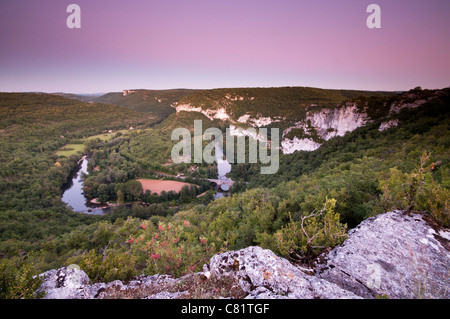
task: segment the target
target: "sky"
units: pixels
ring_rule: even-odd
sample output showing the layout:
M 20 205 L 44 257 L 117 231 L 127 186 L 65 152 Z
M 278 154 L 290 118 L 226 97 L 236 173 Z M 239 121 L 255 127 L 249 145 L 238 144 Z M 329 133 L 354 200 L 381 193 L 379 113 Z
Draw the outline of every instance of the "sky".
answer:
M 398 91 L 411 89 L 418 86 L 429 89 L 450 87 L 450 0 L 187 0 L 106 0 L 42 0 L 36 1 L 14 0 L 0 0 L 0 92 L 40 91 L 45 92 L 97 93 L 115 92 L 127 89 L 145 89 L 251 87 L 309 86 L 323 88 Z M 367 6 L 374 3 L 381 7 L 381 29 L 370 29 L 367 25 Z M 65 23 L 70 14 L 66 12 L 67 6 L 73 3 L 81 7 L 81 28 L 69 29 Z

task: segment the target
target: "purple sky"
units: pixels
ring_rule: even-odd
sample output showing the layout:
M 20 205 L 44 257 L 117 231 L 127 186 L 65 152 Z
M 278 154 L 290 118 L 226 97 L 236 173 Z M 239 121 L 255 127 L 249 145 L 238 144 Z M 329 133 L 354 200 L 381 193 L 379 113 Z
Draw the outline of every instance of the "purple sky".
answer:
M 0 91 L 29 91 L 89 93 L 140 89 L 293 86 L 378 90 L 406 90 L 419 86 L 426 88 L 441 88 L 450 86 L 450 0 L 254 0 L 130 0 L 126 1 L 112 0 L 43 0 L 35 1 L 13 0 L 0 0 Z M 366 8 L 371 2 L 381 6 L 382 29 L 368 29 Z M 81 29 L 68 29 L 66 8 L 71 2 L 81 6 Z

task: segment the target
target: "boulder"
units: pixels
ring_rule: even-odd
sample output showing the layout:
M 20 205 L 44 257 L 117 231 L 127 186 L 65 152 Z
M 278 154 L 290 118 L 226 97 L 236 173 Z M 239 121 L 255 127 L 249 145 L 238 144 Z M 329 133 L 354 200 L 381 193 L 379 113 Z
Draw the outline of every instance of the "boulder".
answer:
M 44 299 L 87 299 L 91 298 L 89 287 L 89 279 L 85 272 L 81 270 L 76 266 L 65 267 L 55 270 L 51 270 L 39 275 L 43 279 L 43 283 L 38 291 L 45 291 L 46 293 Z
M 237 251 L 226 252 L 212 257 L 209 266 L 204 266 L 204 272 L 210 272 L 212 276 L 231 276 L 237 277 L 242 289 L 249 294 L 251 298 L 278 298 L 311 299 L 361 298 L 350 291 L 345 290 L 334 284 L 327 281 L 308 274 L 299 267 L 295 266 L 285 259 L 277 256 L 271 251 L 257 246 L 253 246 Z
M 341 245 L 333 249 L 325 258 L 326 262 L 317 268 L 317 276 L 365 298 L 387 297 L 395 299 L 426 298 L 449 298 L 448 290 L 450 286 L 450 259 L 449 230 L 441 228 L 423 214 L 394 211 L 367 219 L 354 229 L 349 231 L 347 240 Z

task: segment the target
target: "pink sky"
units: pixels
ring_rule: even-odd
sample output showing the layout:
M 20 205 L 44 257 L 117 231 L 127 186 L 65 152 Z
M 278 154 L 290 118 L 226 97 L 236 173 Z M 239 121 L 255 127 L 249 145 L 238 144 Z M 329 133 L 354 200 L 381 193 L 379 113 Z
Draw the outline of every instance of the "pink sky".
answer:
M 442 88 L 450 85 L 450 1 L 446 0 L 339 0 L 293 0 L 289 1 L 239 0 L 167 0 L 163 1 L 135 0 L 126 1 L 110 0 L 42 0 L 38 1 L 0 0 L 0 91 L 29 91 L 90 93 L 142 88 L 148 89 L 277 86 L 312 86 L 316 87 L 379 90 L 406 90 L 418 86 L 425 88 Z M 366 25 L 366 8 L 371 2 L 381 6 L 382 29 L 369 29 Z M 66 8 L 71 2 L 81 6 L 81 29 L 68 29 Z

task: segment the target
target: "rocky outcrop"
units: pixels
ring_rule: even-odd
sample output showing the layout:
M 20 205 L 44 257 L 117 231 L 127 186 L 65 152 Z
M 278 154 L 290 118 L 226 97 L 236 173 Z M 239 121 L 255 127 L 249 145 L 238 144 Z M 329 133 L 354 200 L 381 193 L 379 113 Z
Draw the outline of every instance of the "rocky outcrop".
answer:
M 313 151 L 319 148 L 322 144 L 319 143 L 309 138 L 302 138 L 294 137 L 293 139 L 283 138 L 281 142 L 281 148 L 284 154 L 291 154 L 295 152 L 296 151 Z
M 253 139 L 258 141 L 265 142 L 267 141 L 267 138 L 263 135 L 258 133 L 256 129 L 252 128 L 246 129 L 240 128 L 242 127 L 237 127 L 233 125 L 230 125 L 229 130 L 230 135 L 233 136 L 247 136 Z
M 340 103 L 332 108 L 324 107 L 317 109 L 318 104 L 310 104 L 309 110 L 303 118 L 288 118 L 281 116 L 275 116 L 257 112 L 248 112 L 238 117 L 231 111 L 234 101 L 253 100 L 254 98 L 228 94 L 224 98 L 213 101 L 213 107 L 208 108 L 203 104 L 193 105 L 189 103 L 175 104 L 171 105 L 178 111 L 200 112 L 211 120 L 224 120 L 236 125 L 244 124 L 245 127 L 251 127 L 255 128 L 269 126 L 274 127 L 274 123 L 282 122 L 283 131 L 281 139 L 281 151 L 285 154 L 291 154 L 297 151 L 315 151 L 326 141 L 338 136 L 344 136 L 347 132 L 351 132 L 358 128 L 362 127 L 375 120 L 383 120 L 378 131 L 383 131 L 400 124 L 397 118 L 402 109 L 409 109 L 416 108 L 435 99 L 448 95 L 448 89 L 440 90 L 426 90 L 416 89 L 401 94 L 392 101 L 384 102 L 379 108 L 390 108 L 385 117 L 381 118 L 377 116 L 371 118 L 368 114 L 371 108 L 367 103 L 363 106 L 359 105 L 357 101 L 353 100 Z M 234 126 L 235 130 L 247 131 L 246 129 Z M 294 133 L 293 129 L 299 131 Z
M 359 127 L 364 126 L 369 120 L 367 114 L 358 110 L 356 103 L 347 103 L 340 107 L 333 109 L 323 109 L 317 112 L 308 112 L 305 119 L 288 128 L 283 133 L 282 148 L 283 154 L 290 154 L 296 151 L 312 151 L 317 149 L 322 145 L 316 139 L 316 141 L 312 138 L 299 138 L 295 137 L 292 139 L 284 138 L 292 129 L 300 129 L 304 131 L 306 135 L 311 135 L 311 130 L 313 130 L 314 135 L 318 138 L 325 141 L 337 136 L 342 136 L 354 130 Z
M 281 143 L 281 149 L 284 154 L 290 154 L 296 151 L 304 150 L 305 151 L 312 151 L 318 149 L 322 144 L 311 138 L 301 138 L 295 137 L 291 139 L 285 137 L 293 128 L 299 128 L 307 132 L 312 128 L 316 136 L 325 141 L 337 136 L 342 136 L 346 133 L 354 130 L 359 127 L 363 126 L 368 122 L 368 118 L 366 114 L 358 110 L 356 103 L 347 103 L 335 109 L 323 109 L 317 112 L 308 112 L 305 119 L 286 129 L 283 133 L 283 137 Z M 231 115 L 227 113 L 225 106 L 211 109 L 204 109 L 200 106 L 194 106 L 190 104 L 178 104 L 174 106 L 177 112 L 185 111 L 190 112 L 198 112 L 203 114 L 211 120 L 217 119 L 222 120 L 226 120 L 236 124 L 236 120 Z M 252 117 L 249 113 L 237 118 L 237 123 L 244 123 L 253 127 L 263 127 L 275 122 L 285 121 L 285 118 L 277 117 L 273 118 L 269 117 L 265 117 L 260 114 L 256 117 Z M 258 137 L 254 137 L 247 133 L 245 129 L 231 125 L 230 128 L 234 131 L 258 139 Z
M 379 129 L 380 133 L 382 131 L 384 131 L 392 127 L 397 127 L 399 123 L 399 120 L 397 119 L 392 119 L 394 120 L 389 120 L 381 123 Z
M 204 272 L 213 276 L 229 276 L 237 278 L 242 289 L 248 294 L 247 298 L 255 299 L 264 298 L 269 298 L 282 299 L 286 298 L 301 299 L 314 299 L 361 298 L 350 291 L 345 290 L 334 284 L 307 273 L 309 271 L 293 265 L 285 259 L 277 256 L 270 250 L 265 250 L 259 247 L 249 247 L 238 251 L 226 252 L 212 257 L 209 266 L 205 264 Z
M 130 94 L 137 93 L 135 90 L 123 90 L 122 92 L 124 97 L 125 96 L 126 96 Z
M 51 270 L 39 276 L 44 280 L 44 281 L 40 288 L 40 291 L 45 291 L 45 299 L 89 299 L 91 295 L 89 287 L 89 279 L 85 272 L 81 270 L 77 266 L 64 267 L 57 270 Z
M 397 211 L 387 213 L 370 218 L 364 221 L 357 227 L 349 232 L 348 238 L 342 245 L 335 248 L 326 256 L 326 262 L 317 269 L 317 276 L 365 298 L 372 298 L 385 295 L 391 298 L 449 298 L 450 278 L 450 253 L 449 230 L 441 229 L 428 220 L 422 215 Z
M 337 299 L 374 298 L 384 296 L 391 298 L 449 298 L 450 242 L 450 231 L 439 227 L 424 215 L 395 211 L 367 219 L 349 233 L 346 241 L 321 258 L 322 262 L 313 269 L 307 269 L 292 264 L 286 259 L 276 256 L 272 251 L 253 246 L 241 250 L 222 253 L 212 257 L 209 264 L 204 265 L 203 272 L 176 278 L 164 275 L 142 276 L 127 283 L 116 281 L 109 283 L 97 283 L 90 285 L 87 275 L 75 266 L 48 271 L 40 276 L 45 280 L 40 289 L 47 292 L 46 298 L 56 299 L 136 298 L 160 299 L 185 298 L 196 298 L 195 287 L 203 285 L 217 285 L 210 291 L 233 291 L 232 294 L 213 296 L 217 297 L 259 299 L 279 299 L 296 298 L 307 299 L 318 298 Z
M 176 110 L 177 113 L 182 111 L 187 112 L 197 112 L 201 113 L 211 120 L 217 119 L 222 120 L 230 120 L 231 122 L 231 118 L 229 114 L 227 114 L 226 110 L 224 107 L 220 107 L 216 109 L 206 109 L 206 110 L 201 107 L 192 106 L 191 104 L 180 104 L 175 106 Z

